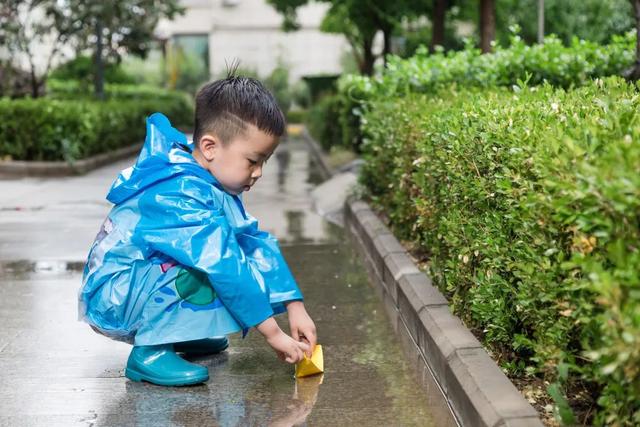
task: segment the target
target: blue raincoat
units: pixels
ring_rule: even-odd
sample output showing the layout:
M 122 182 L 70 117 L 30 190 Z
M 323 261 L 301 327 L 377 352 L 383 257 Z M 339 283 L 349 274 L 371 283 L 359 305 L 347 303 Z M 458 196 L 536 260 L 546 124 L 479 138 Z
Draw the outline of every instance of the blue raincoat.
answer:
M 285 301 L 302 300 L 302 295 L 281 253 L 276 239 L 268 233 L 258 229 L 257 221 L 245 211 L 240 197 L 227 193 L 213 176 L 196 162 L 191 153 L 193 146 L 182 133 L 172 127 L 164 115 L 157 113 L 147 118 L 147 134 L 144 146 L 134 166 L 122 171 L 110 189 L 107 199 L 115 205 L 104 222 L 90 250 L 83 277 L 83 285 L 79 293 L 79 315 L 96 330 L 112 338 L 140 345 L 152 345 L 192 340 L 244 331 L 283 311 Z

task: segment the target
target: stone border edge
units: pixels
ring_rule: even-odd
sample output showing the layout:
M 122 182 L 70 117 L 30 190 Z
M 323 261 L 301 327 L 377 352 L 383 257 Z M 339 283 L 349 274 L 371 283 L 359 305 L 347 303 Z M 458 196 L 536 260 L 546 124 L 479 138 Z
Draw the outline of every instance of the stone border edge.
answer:
M 481 344 L 459 319 L 450 312 L 446 298 L 433 285 L 429 276 L 418 269 L 404 248 L 368 204 L 362 200 L 348 199 L 344 208 L 345 226 L 347 233 L 360 255 L 369 277 L 406 352 L 423 387 L 430 388 L 434 379 L 461 426 L 516 427 L 543 427 L 542 423 L 536 410 L 529 404 L 483 348 Z M 320 166 L 325 178 L 330 178 L 333 174 L 320 147 L 305 128 L 302 135 Z
M 140 151 L 142 144 L 137 143 L 133 145 L 117 149 L 113 151 L 99 154 L 91 157 L 73 162 L 55 161 L 0 161 L 0 176 L 5 177 L 17 178 L 22 177 L 59 177 L 85 174 L 90 171 L 104 165 L 126 158 L 135 154 Z
M 345 226 L 351 239 L 359 251 L 371 280 L 382 299 L 388 315 L 397 334 L 409 338 L 402 339 L 406 352 L 419 354 L 415 368 L 420 372 L 431 371 L 462 426 L 485 426 L 490 427 L 513 426 L 543 426 L 537 412 L 526 400 L 493 360 L 475 337 L 458 318 L 451 313 L 446 299 L 432 283 L 428 275 L 419 270 L 404 248 L 366 202 L 359 200 L 348 200 L 345 204 Z

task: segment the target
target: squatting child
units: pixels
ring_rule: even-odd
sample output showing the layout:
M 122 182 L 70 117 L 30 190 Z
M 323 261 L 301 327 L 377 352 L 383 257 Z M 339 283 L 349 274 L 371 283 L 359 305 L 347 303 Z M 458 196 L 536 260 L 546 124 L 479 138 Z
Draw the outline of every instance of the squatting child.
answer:
M 114 339 L 133 343 L 133 348 L 127 362 L 125 374 L 129 379 L 170 386 L 200 383 L 208 379 L 208 368 L 184 360 L 178 353 L 200 355 L 220 352 L 228 346 L 226 335 L 255 327 L 282 360 L 291 363 L 301 362 L 305 353 L 309 356 L 316 343 L 315 325 L 305 309 L 302 295 L 282 255 L 276 239 L 269 233 L 259 230 L 257 222 L 243 207 L 241 194 L 251 188 L 261 176 L 264 164 L 274 151 L 285 128 L 285 119 L 274 98 L 258 80 L 232 75 L 206 85 L 197 93 L 193 143 L 171 125 L 166 117 L 157 112 L 148 118 L 145 144 L 134 166 L 121 171 L 106 197 L 114 206 L 102 226 L 89 253 L 79 297 L 79 315 L 96 331 Z M 284 333 L 274 319 L 274 315 L 288 311 L 291 336 Z

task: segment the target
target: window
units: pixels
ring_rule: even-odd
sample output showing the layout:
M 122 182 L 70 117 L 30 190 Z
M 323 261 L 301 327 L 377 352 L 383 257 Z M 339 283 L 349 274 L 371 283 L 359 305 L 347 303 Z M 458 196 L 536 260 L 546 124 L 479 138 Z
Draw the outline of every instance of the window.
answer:
M 174 46 L 180 50 L 186 55 L 196 58 L 200 61 L 205 70 L 209 73 L 209 34 L 192 34 L 190 35 L 174 35 L 173 40 Z

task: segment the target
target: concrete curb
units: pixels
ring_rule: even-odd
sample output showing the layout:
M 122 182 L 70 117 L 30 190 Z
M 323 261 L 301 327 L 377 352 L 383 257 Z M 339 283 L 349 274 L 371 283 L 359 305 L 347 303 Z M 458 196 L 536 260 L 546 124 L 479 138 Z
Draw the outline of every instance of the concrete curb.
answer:
M 537 412 L 525 399 L 490 357 L 476 338 L 449 309 L 447 300 L 432 284 L 429 276 L 420 271 L 395 237 L 365 202 L 352 199 L 345 204 L 345 226 L 351 239 L 362 256 L 369 276 L 384 304 L 393 325 L 424 383 L 425 374 L 431 372 L 444 393 L 461 425 L 494 427 L 505 426 L 543 426 Z
M 383 302 L 385 309 L 423 388 L 433 391 L 435 378 L 436 385 L 445 396 L 459 423 L 463 426 L 510 427 L 543 427 L 537 411 L 529 404 L 483 348 L 481 344 L 459 319 L 450 312 L 446 298 L 432 284 L 430 277 L 418 269 L 404 248 L 366 202 L 359 200 L 348 200 L 345 204 L 345 227 L 349 236 L 360 255 L 376 292 Z M 303 135 L 327 179 L 333 174 L 321 149 L 305 128 Z
M 81 175 L 99 167 L 131 156 L 139 152 L 143 144 L 136 144 L 130 146 L 121 148 L 116 150 L 73 162 L 55 161 L 0 161 L 0 176 L 5 177 L 49 177 L 60 176 Z

